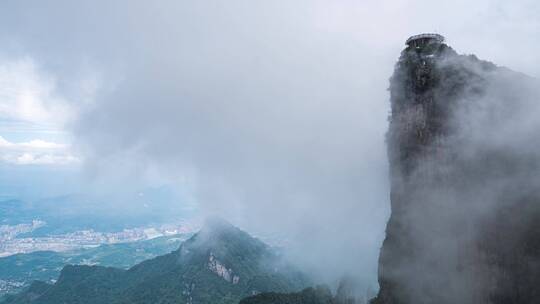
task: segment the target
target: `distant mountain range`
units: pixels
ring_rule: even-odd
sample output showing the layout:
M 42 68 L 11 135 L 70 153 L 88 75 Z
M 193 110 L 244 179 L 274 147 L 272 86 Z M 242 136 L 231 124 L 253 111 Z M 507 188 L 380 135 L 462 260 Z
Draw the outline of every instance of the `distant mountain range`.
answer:
M 219 219 L 214 219 L 207 222 L 204 227 L 173 252 L 145 261 L 126 270 L 118 268 L 82 265 L 70 265 L 63 268 L 57 281 L 53 284 L 36 281 L 19 294 L 8 296 L 1 304 L 57 304 L 61 303 L 80 304 L 86 303 L 90 304 L 103 303 L 113 304 L 128 303 L 132 304 L 143 303 L 210 303 L 214 304 L 227 303 L 237 303 L 243 298 L 265 292 L 291 292 L 300 290 L 311 284 L 306 276 L 284 261 L 274 249 L 237 228 Z
M 178 204 L 179 198 L 168 188 L 156 188 L 154 189 L 145 189 L 140 192 L 131 193 L 119 197 L 111 196 L 102 196 L 83 194 L 74 194 L 33 200 L 13 198 L 0 200 L 0 225 L 13 225 L 29 223 L 35 220 L 45 221 L 45 225 L 31 232 L 27 236 L 38 237 L 63 234 L 83 230 L 93 230 L 103 232 L 114 232 L 129 228 L 155 225 L 157 223 L 175 223 L 181 220 L 192 218 L 195 212 L 192 207 L 182 204 Z

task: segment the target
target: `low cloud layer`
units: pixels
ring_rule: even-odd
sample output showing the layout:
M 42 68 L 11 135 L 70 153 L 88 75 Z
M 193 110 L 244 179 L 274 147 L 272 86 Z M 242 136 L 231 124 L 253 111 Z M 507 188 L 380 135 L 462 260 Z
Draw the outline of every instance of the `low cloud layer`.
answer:
M 393 66 L 407 36 L 422 31 L 440 31 L 457 47 L 536 75 L 538 71 L 530 67 L 540 43 L 522 37 L 537 37 L 537 2 L 527 1 L 511 7 L 503 1 L 481 1 L 471 5 L 467 0 L 444 4 L 429 1 L 248 1 L 158 2 L 119 1 L 83 2 L 58 1 L 28 6 L 12 1 L 1 12 L 0 42 L 4 45 L 4 57 L 13 59 L 27 52 L 56 78 L 55 85 L 61 96 L 81 114 L 66 128 L 74 135 L 77 154 L 84 157 L 87 172 L 98 179 L 116 174 L 119 187 L 135 179 L 168 181 L 190 194 L 206 214 L 220 215 L 247 229 L 261 234 L 286 236 L 293 246 L 291 256 L 321 276 L 333 279 L 345 272 L 357 274 L 368 282 L 375 282 L 377 256 L 389 210 L 386 155 L 384 141 L 389 107 L 387 89 Z M 521 56 L 508 55 L 508 45 Z
M 17 143 L 11 142 L 0 136 L 0 161 L 10 164 L 19 165 L 67 165 L 79 162 L 78 158 L 71 154 L 70 149 L 68 145 L 40 140 L 32 140 L 28 142 L 23 142 Z

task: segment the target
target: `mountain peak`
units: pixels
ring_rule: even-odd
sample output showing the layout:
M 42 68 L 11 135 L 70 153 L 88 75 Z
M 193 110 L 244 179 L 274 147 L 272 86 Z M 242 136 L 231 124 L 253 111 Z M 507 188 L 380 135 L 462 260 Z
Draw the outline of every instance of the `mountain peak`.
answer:
M 197 253 L 207 255 L 211 253 L 217 257 L 224 258 L 227 256 L 241 254 L 244 252 L 261 253 L 266 252 L 269 248 L 267 245 L 240 229 L 234 226 L 222 218 L 214 217 L 205 220 L 204 224 L 200 231 L 191 238 L 182 244 L 179 250 L 181 257 L 186 257 L 193 253 Z
M 236 243 L 253 244 L 262 245 L 262 242 L 225 220 L 218 217 L 212 217 L 206 219 L 203 226 L 198 233 L 196 233 L 193 237 L 199 247 L 200 245 L 206 244 L 210 245 L 224 242 L 228 243 L 232 242 Z
M 229 231 L 240 230 L 224 219 L 220 217 L 209 217 L 205 219 L 203 226 L 200 231 L 206 230 L 205 231 L 219 232 L 220 231 Z
M 528 182 L 531 176 L 538 176 L 538 146 L 530 145 L 538 125 L 520 122 L 535 121 L 537 112 L 538 84 L 523 76 L 471 55 L 460 55 L 435 36 L 410 37 L 408 45 L 402 52 L 390 81 L 390 95 L 391 111 L 387 136 L 387 145 L 390 168 L 391 212 L 379 258 L 379 294 L 373 303 L 382 304 L 409 303 L 540 303 L 540 296 L 535 287 L 540 282 L 538 262 L 540 254 L 526 251 L 533 244 L 538 244 L 538 234 L 533 233 L 540 218 L 537 189 Z M 423 269 L 429 269 L 429 276 L 421 275 Z

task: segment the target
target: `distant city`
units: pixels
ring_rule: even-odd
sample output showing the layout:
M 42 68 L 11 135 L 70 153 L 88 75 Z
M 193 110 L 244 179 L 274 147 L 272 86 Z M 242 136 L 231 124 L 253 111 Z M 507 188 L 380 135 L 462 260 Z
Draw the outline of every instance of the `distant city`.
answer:
M 181 221 L 177 223 L 163 224 L 155 227 L 151 226 L 132 228 L 116 232 L 99 232 L 92 229 L 76 231 L 70 233 L 40 237 L 25 236 L 33 231 L 46 225 L 46 222 L 37 219 L 29 223 L 14 225 L 0 225 L 0 258 L 16 254 L 33 252 L 38 251 L 49 251 L 60 252 L 95 247 L 105 244 L 109 244 L 126 243 L 152 239 L 157 237 L 174 235 L 187 233 L 191 233 L 196 229 L 197 225 L 191 222 Z

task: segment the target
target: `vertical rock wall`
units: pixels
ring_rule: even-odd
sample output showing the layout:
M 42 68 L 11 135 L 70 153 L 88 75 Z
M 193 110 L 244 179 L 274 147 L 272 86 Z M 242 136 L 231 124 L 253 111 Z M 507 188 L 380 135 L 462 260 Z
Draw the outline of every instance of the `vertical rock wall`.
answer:
M 417 47 L 408 47 L 403 51 L 390 81 L 391 107 L 387 137 L 391 184 L 391 214 L 380 256 L 379 267 L 380 293 L 373 302 L 387 304 L 432 303 L 539 303 L 539 274 L 540 214 L 539 209 L 540 145 L 527 144 L 534 140 L 535 131 L 540 131 L 540 123 L 519 124 L 537 110 L 537 84 L 530 78 L 473 57 L 460 55 L 443 43 L 433 43 Z M 512 128 L 521 133 L 512 138 Z

